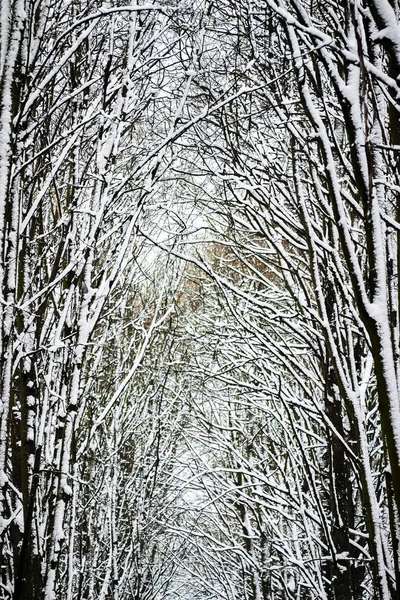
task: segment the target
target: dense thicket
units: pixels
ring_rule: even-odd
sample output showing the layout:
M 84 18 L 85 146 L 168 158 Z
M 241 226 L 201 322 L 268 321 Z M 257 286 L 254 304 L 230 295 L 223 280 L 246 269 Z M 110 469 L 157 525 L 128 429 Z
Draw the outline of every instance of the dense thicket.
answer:
M 1 4 L 0 106 L 1 382 L 0 463 L 0 599 L 99 599 L 394 600 L 400 597 L 400 421 L 398 256 L 399 208 L 399 26 L 396 5 L 386 0 L 358 2 L 244 0 L 151 5 L 68 1 L 12 0 Z

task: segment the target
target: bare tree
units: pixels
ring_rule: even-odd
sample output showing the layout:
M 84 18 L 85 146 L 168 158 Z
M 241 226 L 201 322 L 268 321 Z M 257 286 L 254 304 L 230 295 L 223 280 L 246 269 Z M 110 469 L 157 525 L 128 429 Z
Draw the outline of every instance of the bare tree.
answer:
M 1 89 L 1 194 L 2 302 L 2 396 L 0 458 L 1 482 L 1 598 L 53 598 L 64 592 L 70 597 L 76 592 L 72 581 L 77 559 L 72 552 L 79 519 L 74 511 L 82 505 L 80 471 L 92 455 L 79 454 L 82 437 L 108 423 L 115 438 L 107 438 L 109 461 L 104 470 L 108 499 L 102 510 L 113 536 L 118 509 L 115 498 L 118 475 L 113 452 L 119 450 L 118 423 L 124 417 L 115 410 L 120 397 L 136 371 L 153 335 L 168 311 L 163 289 L 127 350 L 137 353 L 130 371 L 117 379 L 119 386 L 109 398 L 109 389 L 99 389 L 99 383 L 110 386 L 100 373 L 104 369 L 103 348 L 114 347 L 116 331 L 106 323 L 110 315 L 117 314 L 123 292 L 129 295 L 135 283 L 133 256 L 141 255 L 141 241 L 137 237 L 138 224 L 157 187 L 158 175 L 169 161 L 165 150 L 177 131 L 177 117 L 185 102 L 191 80 L 184 70 L 173 68 L 177 37 L 169 27 L 171 10 L 133 3 L 119 6 L 73 2 L 20 2 L 2 3 Z M 115 574 L 113 543 L 102 589 L 90 592 L 104 597 Z M 123 372 L 124 363 L 121 355 L 117 372 Z M 116 293 L 127 280 L 125 291 Z M 70 582 L 63 586 L 66 571 Z M 128 318 L 126 309 L 120 319 Z

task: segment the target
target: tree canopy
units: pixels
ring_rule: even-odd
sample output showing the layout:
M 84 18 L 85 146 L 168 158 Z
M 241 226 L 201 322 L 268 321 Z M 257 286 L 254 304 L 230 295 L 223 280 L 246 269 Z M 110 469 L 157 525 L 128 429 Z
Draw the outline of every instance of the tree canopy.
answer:
M 398 3 L 393 0 L 214 0 L 139 2 L 68 0 L 3 0 L 0 7 L 0 345 L 0 600 L 399 600 L 400 594 L 400 349 L 399 345 L 400 187 L 400 31 Z

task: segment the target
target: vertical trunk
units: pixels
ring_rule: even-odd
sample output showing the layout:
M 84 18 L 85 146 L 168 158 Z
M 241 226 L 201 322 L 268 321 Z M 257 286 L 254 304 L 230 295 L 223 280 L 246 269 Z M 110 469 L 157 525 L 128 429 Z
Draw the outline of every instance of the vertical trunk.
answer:
M 326 577 L 328 582 L 326 588 L 327 596 L 333 600 L 353 600 L 353 595 L 349 554 L 350 549 L 349 532 L 349 519 L 350 515 L 349 506 L 351 499 L 348 494 L 348 486 L 349 474 L 348 463 L 345 453 L 343 444 L 337 436 L 327 430 L 328 442 L 327 454 L 328 454 L 327 466 L 329 470 L 329 500 L 332 523 L 331 537 L 333 542 L 336 555 L 332 557 L 332 562 L 327 564 L 327 570 Z M 341 400 L 337 389 L 335 373 L 327 360 L 326 374 L 325 409 L 328 418 L 342 438 L 344 437 Z
M 336 555 L 332 557 L 332 562 L 328 567 L 331 576 L 326 578 L 331 582 L 326 589 L 329 598 L 333 600 L 352 600 L 353 595 L 351 582 L 349 556 L 350 545 L 349 536 L 349 504 L 348 489 L 349 471 L 344 446 L 340 439 L 327 430 L 328 444 L 327 448 L 329 476 L 330 483 L 329 490 L 330 511 L 332 516 L 332 528 L 331 535 Z M 342 414 L 342 405 L 334 370 L 327 349 L 324 360 L 325 368 L 325 410 L 328 418 L 342 438 L 345 439 Z M 325 284 L 325 296 L 327 316 L 331 325 L 334 325 L 337 307 L 337 296 L 334 284 L 330 279 L 328 268 Z
M 2 2 L 0 10 L 1 14 L 0 84 L 0 256 L 1 313 L 0 358 L 1 403 L 0 416 L 0 509 L 5 522 L 10 521 L 2 533 L 0 556 L 0 581 L 6 589 L 12 589 L 13 581 L 22 562 L 21 551 L 21 542 L 23 534 L 23 522 L 27 515 L 26 504 L 22 516 L 20 502 L 16 490 L 21 490 L 26 477 L 21 472 L 24 450 L 21 443 L 21 428 L 23 417 L 21 409 L 23 402 L 15 397 L 13 387 L 13 369 L 15 334 L 15 305 L 18 281 L 18 250 L 19 202 L 18 191 L 14 188 L 11 178 L 12 169 L 15 153 L 17 132 L 13 128 L 13 120 L 18 111 L 23 78 L 21 70 L 21 52 L 25 14 L 23 1 Z M 12 474 L 7 473 L 9 458 L 12 458 Z M 12 549 L 13 560 L 11 566 L 8 548 L 9 543 Z M 15 479 L 8 486 L 8 476 Z
M 329 471 L 329 495 L 330 513 L 332 517 L 332 528 L 331 535 L 336 554 L 328 568 L 330 572 L 329 583 L 326 589 L 329 598 L 336 600 L 358 600 L 363 595 L 361 584 L 366 570 L 362 564 L 357 566 L 352 557 L 354 549 L 350 542 L 350 530 L 354 528 L 354 516 L 355 510 L 350 478 L 351 474 L 350 466 L 342 440 L 349 441 L 344 426 L 344 409 L 336 374 L 327 348 L 324 360 L 325 370 L 325 409 L 327 417 L 339 435 L 333 434 L 331 430 L 327 430 L 328 447 L 327 451 L 328 457 L 327 464 Z M 340 295 L 334 287 L 334 283 L 330 280 L 329 269 L 325 269 L 327 274 L 325 285 L 325 301 L 327 316 L 333 330 L 335 330 L 335 320 L 338 309 L 337 304 Z

